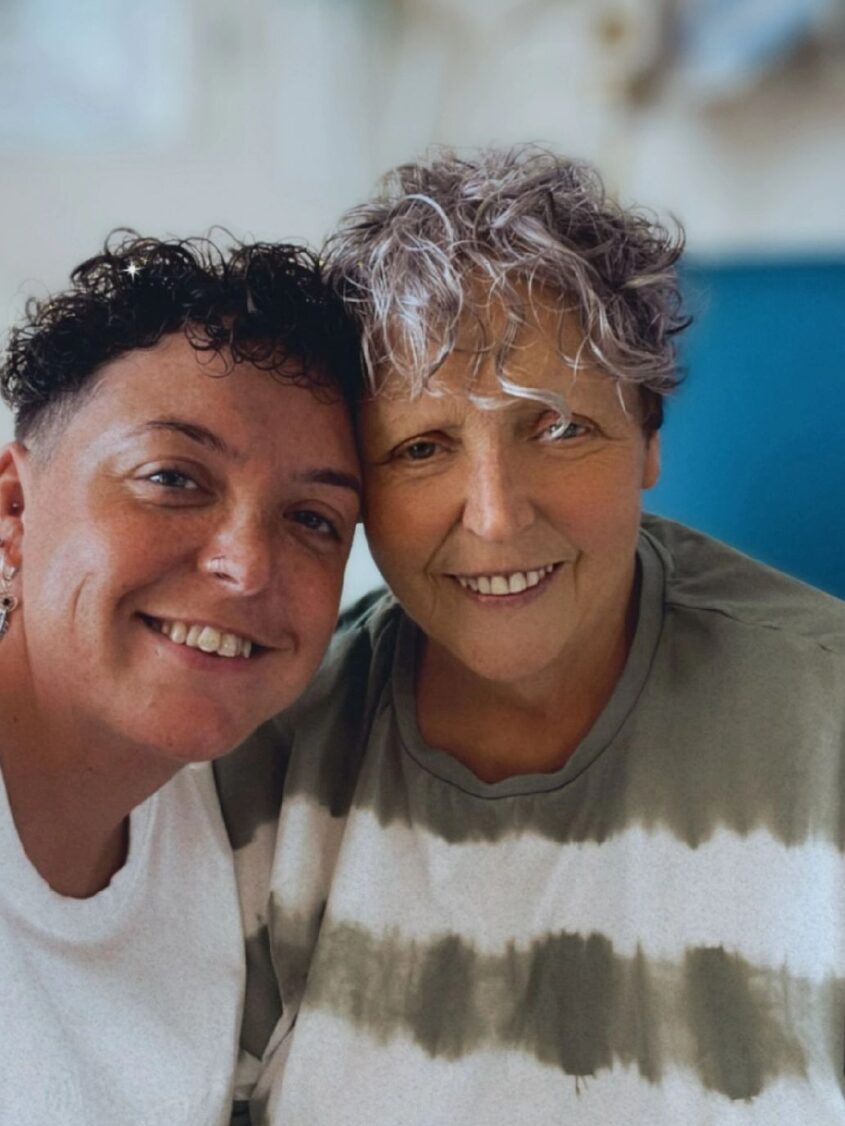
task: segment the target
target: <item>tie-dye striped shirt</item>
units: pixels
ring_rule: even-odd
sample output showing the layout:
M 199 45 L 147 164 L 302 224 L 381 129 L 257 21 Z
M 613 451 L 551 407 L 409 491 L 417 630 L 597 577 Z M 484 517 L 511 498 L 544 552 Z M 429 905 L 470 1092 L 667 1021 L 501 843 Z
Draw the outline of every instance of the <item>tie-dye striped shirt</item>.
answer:
M 248 1056 L 266 1054 L 253 1105 L 253 1120 L 279 1126 L 430 1126 L 434 1124 L 573 1126 L 845 1124 L 845 779 L 845 605 L 786 578 L 695 532 L 646 517 L 638 551 L 642 579 L 638 625 L 628 662 L 608 706 L 562 770 L 485 784 L 452 757 L 425 745 L 416 725 L 414 695 L 415 628 L 391 599 L 384 598 L 341 638 L 306 701 L 262 731 L 220 769 L 221 790 L 243 880 L 252 972 L 242 1040 Z

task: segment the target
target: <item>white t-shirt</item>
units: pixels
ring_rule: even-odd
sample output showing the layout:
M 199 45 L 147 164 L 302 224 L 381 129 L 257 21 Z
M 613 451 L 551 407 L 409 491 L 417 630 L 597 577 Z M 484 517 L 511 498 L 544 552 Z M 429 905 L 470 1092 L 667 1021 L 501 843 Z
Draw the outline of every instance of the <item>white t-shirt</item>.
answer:
M 125 865 L 102 892 L 83 901 L 60 896 L 42 879 L 23 851 L 0 778 L 0 1126 L 86 1126 L 96 1122 L 127 1126 L 213 1126 L 228 1122 L 244 982 L 243 937 L 231 856 L 208 766 L 185 768 L 131 814 L 129 854 Z

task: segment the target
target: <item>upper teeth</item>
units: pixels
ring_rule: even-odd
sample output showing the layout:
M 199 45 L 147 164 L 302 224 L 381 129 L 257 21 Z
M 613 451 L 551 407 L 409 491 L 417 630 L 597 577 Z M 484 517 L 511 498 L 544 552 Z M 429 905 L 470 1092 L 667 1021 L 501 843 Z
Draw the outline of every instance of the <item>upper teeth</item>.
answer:
M 505 574 L 498 574 L 486 576 L 456 576 L 460 584 L 464 587 L 483 594 L 504 595 L 519 593 L 537 585 L 546 574 L 550 574 L 555 568 L 555 564 L 549 564 L 537 570 L 521 571 Z
M 191 624 L 179 621 L 158 622 L 160 630 L 175 643 L 197 648 L 206 653 L 213 653 L 225 657 L 249 657 L 252 649 L 252 642 L 235 634 L 221 631 L 209 625 Z

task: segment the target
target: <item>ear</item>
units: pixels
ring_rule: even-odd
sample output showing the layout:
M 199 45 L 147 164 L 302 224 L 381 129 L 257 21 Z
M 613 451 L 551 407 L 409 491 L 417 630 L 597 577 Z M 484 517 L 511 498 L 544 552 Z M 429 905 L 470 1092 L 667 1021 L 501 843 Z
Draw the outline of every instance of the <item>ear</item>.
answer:
M 3 544 L 3 553 L 8 564 L 16 568 L 20 567 L 23 554 L 23 544 L 25 497 L 30 474 L 30 453 L 20 442 L 13 442 L 0 449 L 0 538 Z
M 651 431 L 647 437 L 641 489 L 646 490 L 652 488 L 658 481 L 660 473 L 660 437 L 658 431 Z

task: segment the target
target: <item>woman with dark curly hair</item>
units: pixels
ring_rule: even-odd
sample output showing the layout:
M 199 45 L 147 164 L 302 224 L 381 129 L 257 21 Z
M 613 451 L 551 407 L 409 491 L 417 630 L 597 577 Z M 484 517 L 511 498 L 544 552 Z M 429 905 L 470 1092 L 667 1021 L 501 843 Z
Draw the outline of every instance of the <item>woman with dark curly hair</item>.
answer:
M 674 268 L 681 240 L 647 216 L 613 203 L 589 167 L 528 147 L 460 158 L 448 152 L 394 170 L 377 197 L 349 213 L 328 245 L 327 267 L 362 330 L 369 377 L 358 408 L 368 542 L 392 593 L 359 608 L 314 685 L 269 736 L 220 766 L 240 788 L 231 797 L 241 869 L 271 870 L 261 845 L 276 842 L 268 911 L 254 915 L 244 1048 L 265 1060 L 254 1120 L 278 1126 L 464 1126 L 698 1126 L 842 1123 L 845 1010 L 845 615 L 842 604 L 776 573 L 685 527 L 641 514 L 641 493 L 656 480 L 663 399 L 677 381 L 672 341 L 684 325 Z M 274 801 L 249 802 L 243 773 L 280 752 L 287 767 Z M 280 815 L 277 837 L 261 824 Z
M 0 893 L 0 1121 L 66 1126 L 96 1122 L 210 1124 L 228 1121 L 243 985 L 243 936 L 231 858 L 209 764 L 300 693 L 318 665 L 335 623 L 343 572 L 360 506 L 357 460 L 346 399 L 360 363 L 356 336 L 308 251 L 288 245 L 240 245 L 224 253 L 205 241 L 160 241 L 124 234 L 74 271 L 70 290 L 29 307 L 25 322 L 13 331 L 0 376 L 4 397 L 16 414 L 16 440 L 0 453 Z

